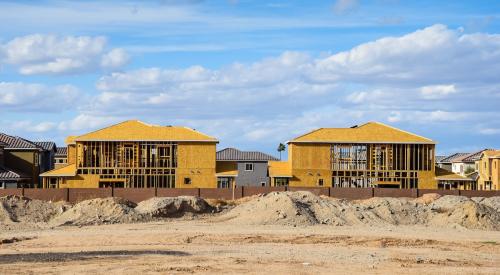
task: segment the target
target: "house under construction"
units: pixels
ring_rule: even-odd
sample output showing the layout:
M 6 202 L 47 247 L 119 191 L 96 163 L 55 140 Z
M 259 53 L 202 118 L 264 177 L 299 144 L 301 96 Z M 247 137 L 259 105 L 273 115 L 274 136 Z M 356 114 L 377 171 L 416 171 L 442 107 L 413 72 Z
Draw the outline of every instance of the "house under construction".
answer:
M 216 165 L 215 154 L 218 141 L 214 138 L 191 129 L 184 127 L 150 125 L 139 121 L 130 120 L 99 130 L 79 136 L 70 137 L 66 140 L 67 146 L 67 165 L 42 174 L 44 188 L 87 188 L 108 187 L 145 188 L 152 187 L 165 188 L 216 187 L 215 169 Z
M 346 128 L 321 128 L 296 138 L 288 142 L 288 162 L 270 162 L 270 176 L 274 185 L 307 186 L 354 187 L 426 188 L 433 189 L 437 188 L 435 176 L 434 158 L 435 152 L 435 142 L 430 139 L 376 122 L 370 122 L 363 125 Z

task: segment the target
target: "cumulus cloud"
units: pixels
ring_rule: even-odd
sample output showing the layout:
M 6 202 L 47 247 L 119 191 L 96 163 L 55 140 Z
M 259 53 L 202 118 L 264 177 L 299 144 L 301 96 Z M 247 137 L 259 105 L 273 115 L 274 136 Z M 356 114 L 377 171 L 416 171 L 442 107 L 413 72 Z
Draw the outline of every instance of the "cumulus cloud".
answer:
M 374 120 L 386 122 L 424 135 L 442 131 L 441 136 L 458 135 L 462 137 L 473 134 L 469 126 L 482 122 L 479 133 L 493 137 L 498 134 L 498 94 L 500 82 L 496 74 L 500 69 L 500 36 L 496 34 L 465 34 L 442 25 L 435 25 L 398 37 L 387 37 L 359 45 L 349 50 L 327 56 L 315 57 L 299 52 L 286 52 L 281 55 L 246 64 L 237 63 L 219 68 L 208 68 L 196 65 L 182 69 L 160 68 L 147 68 L 104 74 L 96 84 L 98 93 L 84 105 L 79 105 L 79 112 L 75 118 L 57 125 L 57 130 L 75 132 L 94 129 L 125 119 L 136 118 L 160 124 L 186 125 L 218 137 L 227 144 L 238 145 L 251 140 L 248 144 L 271 143 L 272 149 L 277 141 L 284 141 L 314 128 L 348 126 Z M 101 64 L 119 64 L 127 58 L 118 51 L 106 57 L 107 61 L 101 56 Z M 13 93 L 0 94 L 0 105 L 12 101 Z M 454 129 L 445 132 L 441 129 Z
M 12 65 L 18 68 L 20 73 L 25 75 L 44 74 L 64 74 L 86 72 L 94 71 L 100 68 L 109 69 L 119 68 L 128 62 L 128 56 L 123 49 L 113 49 L 107 53 L 106 48 L 107 41 L 105 37 L 99 36 L 94 37 L 86 36 L 61 36 L 38 34 L 34 34 L 15 38 L 0 46 L 0 57 L 2 57 L 4 63 Z
M 359 5 L 359 1 L 357 0 L 337 0 L 334 4 L 333 8 L 335 13 L 340 14 L 350 11 L 354 9 Z
M 431 86 L 425 86 L 420 89 L 421 96 L 426 99 L 435 99 L 442 98 L 446 97 L 451 94 L 457 93 L 457 91 L 455 87 L 455 85 L 433 85 Z
M 78 89 L 71 85 L 48 86 L 41 84 L 31 84 L 19 82 L 0 82 L 0 114 L 3 111 L 17 111 L 56 112 L 74 107 L 74 100 L 78 97 L 79 93 Z
M 419 131 L 433 125 L 449 124 L 458 127 L 477 121 L 493 121 L 499 113 L 491 99 L 500 86 L 496 72 L 500 71 L 500 36 L 495 34 L 465 34 L 442 25 L 435 25 L 398 37 L 388 37 L 365 43 L 346 51 L 316 58 L 300 52 L 286 52 L 279 56 L 248 64 L 237 63 L 217 69 L 211 69 L 196 65 L 184 69 L 146 68 L 129 71 L 111 73 L 100 78 L 96 85 L 100 92 L 91 103 L 83 107 L 84 112 L 104 117 L 121 117 L 140 116 L 196 127 L 216 136 L 239 137 L 254 141 L 270 138 L 287 139 L 315 127 L 347 125 L 373 120 L 408 125 Z M 499 127 L 490 123 L 483 127 L 494 129 Z

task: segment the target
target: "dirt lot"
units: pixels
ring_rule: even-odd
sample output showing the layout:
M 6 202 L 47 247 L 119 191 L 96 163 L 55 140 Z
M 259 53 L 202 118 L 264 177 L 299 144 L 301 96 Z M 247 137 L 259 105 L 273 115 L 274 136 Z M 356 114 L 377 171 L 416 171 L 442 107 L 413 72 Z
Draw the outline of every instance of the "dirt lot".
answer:
M 383 274 L 401 272 L 412 274 L 420 273 L 459 274 L 500 274 L 500 230 L 478 229 L 469 228 L 478 224 L 491 227 L 492 219 L 469 220 L 471 213 L 469 207 L 459 219 L 456 210 L 446 212 L 436 204 L 427 207 L 437 209 L 431 218 L 432 223 L 419 224 L 419 220 L 404 218 L 394 219 L 393 215 L 428 217 L 430 212 L 408 212 L 409 207 L 418 208 L 423 206 L 412 206 L 413 201 L 392 201 L 387 209 L 386 201 L 374 200 L 352 205 L 336 201 L 331 202 L 301 194 L 263 196 L 221 213 L 213 214 L 190 215 L 147 222 L 125 223 L 120 218 L 116 224 L 87 225 L 90 217 L 94 217 L 93 222 L 108 220 L 118 212 L 130 217 L 130 208 L 117 208 L 106 215 L 101 213 L 89 215 L 85 207 L 99 204 L 109 208 L 109 201 L 97 201 L 73 207 L 77 212 L 66 212 L 50 219 L 58 221 L 57 225 L 50 222 L 45 226 L 20 226 L 11 220 L 22 220 L 18 205 L 32 205 L 39 202 L 21 202 L 12 198 L 4 207 L 11 215 L 9 223 L 4 221 L 0 231 L 0 274 L 33 274 L 88 273 L 127 274 L 160 273 L 174 274 L 181 273 L 261 273 L 294 274 L 358 273 Z M 289 208 L 260 220 L 250 219 L 245 223 L 240 220 L 241 215 L 247 215 L 255 200 L 260 200 L 258 204 L 268 203 L 268 211 L 275 211 L 270 203 L 274 201 L 280 205 L 294 205 L 281 202 L 285 197 L 300 198 L 300 210 Z M 144 209 L 185 209 L 200 211 L 205 206 L 192 203 L 188 208 L 181 203 L 174 204 L 156 201 L 143 206 Z M 321 214 L 325 207 L 329 209 L 339 208 L 339 219 L 322 224 L 325 218 Z M 433 221 L 441 215 L 449 216 L 456 223 L 452 226 L 441 226 Z M 451 197 L 441 201 L 442 205 L 471 204 L 463 199 Z M 60 225 L 62 216 L 67 220 L 69 214 L 73 225 Z M 490 211 L 485 217 L 494 215 L 496 207 L 485 209 Z M 148 216 L 166 215 L 164 211 L 156 212 Z M 483 216 L 483 208 L 473 209 L 480 210 L 476 216 Z M 370 221 L 365 224 L 357 223 L 358 219 Z M 352 218 L 362 212 L 365 218 Z M 349 214 L 350 208 L 360 210 Z M 313 209 L 315 214 L 307 217 Z M 303 208 L 305 202 L 311 206 Z M 43 217 L 39 220 L 49 220 Z
M 205 220 L 173 220 L 151 223 L 106 225 L 83 227 L 62 227 L 32 231 L 0 233 L 0 239 L 11 241 L 0 246 L 0 274 L 81 273 L 135 274 L 150 273 L 274 273 L 278 274 L 357 273 L 366 272 L 384 274 L 400 271 L 407 273 L 473 273 L 498 274 L 500 270 L 500 231 L 485 231 L 446 229 L 433 230 L 427 227 L 395 227 L 377 228 L 361 226 L 334 227 L 323 225 L 300 227 L 278 226 L 239 226 L 216 223 Z

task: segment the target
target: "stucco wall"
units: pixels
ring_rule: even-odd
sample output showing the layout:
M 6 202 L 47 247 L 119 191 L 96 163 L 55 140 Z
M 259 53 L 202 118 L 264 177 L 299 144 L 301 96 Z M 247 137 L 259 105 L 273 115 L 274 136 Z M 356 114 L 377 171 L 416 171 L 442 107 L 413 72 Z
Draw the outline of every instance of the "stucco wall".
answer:
M 240 162 L 237 164 L 238 170 L 238 177 L 236 178 L 236 182 L 237 186 L 262 186 L 261 182 L 265 182 L 265 186 L 269 186 L 270 181 L 267 175 L 267 171 L 268 167 L 267 162 Z M 245 171 L 245 167 L 247 163 L 253 163 L 253 171 Z

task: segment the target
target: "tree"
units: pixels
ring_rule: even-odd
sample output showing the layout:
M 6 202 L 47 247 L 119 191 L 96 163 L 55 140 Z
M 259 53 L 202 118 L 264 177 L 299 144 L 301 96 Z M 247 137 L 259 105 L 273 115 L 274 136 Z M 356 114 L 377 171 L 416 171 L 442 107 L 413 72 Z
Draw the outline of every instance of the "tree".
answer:
M 280 143 L 277 149 L 278 153 L 279 151 L 280 157 L 280 161 L 281 159 L 281 152 L 285 150 L 286 148 L 286 146 L 282 143 Z

